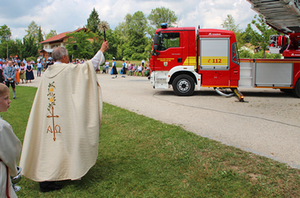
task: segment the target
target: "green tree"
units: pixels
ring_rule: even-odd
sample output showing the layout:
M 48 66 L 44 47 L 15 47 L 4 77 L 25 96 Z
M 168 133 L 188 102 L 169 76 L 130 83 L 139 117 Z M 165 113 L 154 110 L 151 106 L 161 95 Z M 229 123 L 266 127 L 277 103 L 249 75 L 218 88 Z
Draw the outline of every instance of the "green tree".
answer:
M 262 15 L 257 16 L 256 14 L 254 17 L 254 21 L 253 19 L 250 25 L 249 23 L 245 31 L 248 32 L 251 36 L 251 38 L 250 43 L 256 47 L 260 47 L 263 52 L 263 58 L 267 58 L 266 57 L 265 51 L 266 51 L 269 44 L 269 39 L 270 35 L 278 34 L 277 33 L 277 32 L 268 26 L 264 21 L 264 19 Z M 258 31 L 254 30 L 251 25 L 251 24 L 255 26 Z
M 175 12 L 169 9 L 170 8 L 161 7 L 160 8 L 152 9 L 150 15 L 149 13 L 148 20 L 149 20 L 151 25 L 155 26 L 156 28 L 160 28 L 160 24 L 163 23 L 168 23 L 168 26 L 171 27 L 176 23 L 178 18 L 175 13 Z
M 38 38 L 37 36 L 38 41 L 38 47 L 40 51 L 42 49 L 42 45 L 40 44 L 39 43 L 43 41 L 44 40 L 41 28 L 41 26 L 39 26 L 38 33 Z
M 69 55 L 73 55 L 74 58 L 85 59 L 90 59 L 92 58 L 94 54 L 93 49 L 93 44 L 92 40 L 93 41 L 100 38 L 94 33 L 89 31 L 82 31 L 78 32 L 74 32 L 66 35 L 70 37 L 66 40 L 69 44 L 65 45 L 69 52 Z M 76 44 L 77 48 L 76 50 L 72 47 Z
M 5 24 L 1 26 L 0 27 L 0 37 L 1 41 L 0 50 L 0 57 L 8 58 L 7 57 L 7 45 L 6 36 L 10 37 L 11 36 L 11 32 L 10 28 L 6 25 Z M 8 47 L 10 47 L 10 43 L 13 41 L 9 40 L 8 42 L 8 44 L 9 42 Z M 10 49 L 9 52 L 10 54 Z
M 119 52 L 118 50 L 120 49 L 120 44 L 119 46 L 120 41 L 118 36 L 116 32 L 110 29 L 108 29 L 106 35 L 107 33 L 107 39 L 109 42 L 109 48 L 106 53 L 105 55 L 106 59 L 110 60 L 114 57 L 118 60 L 122 59 L 122 57 Z M 103 40 L 101 38 L 101 45 Z
M 240 32 L 241 30 L 239 28 L 239 24 L 237 24 L 236 26 L 235 21 L 232 15 L 227 15 L 227 17 L 221 25 L 224 29 L 232 31 L 236 33 L 236 32 Z
M 238 50 L 239 49 L 246 43 L 246 38 L 247 34 L 246 34 L 239 28 L 239 24 L 235 24 L 235 21 L 232 15 L 227 15 L 227 17 L 221 25 L 221 27 L 227 30 L 233 31 L 235 34 L 238 46 Z
M 57 35 L 57 34 L 56 30 L 49 30 L 51 31 L 47 34 L 46 34 L 45 38 L 46 40 L 52 37 Z
M 87 20 L 87 23 L 86 28 L 93 32 L 93 33 L 97 33 L 98 35 L 99 31 L 98 26 L 100 22 L 99 15 L 97 11 L 96 11 L 94 7 L 93 9 Z
M 10 28 L 6 25 L 5 24 L 1 26 L 0 27 L 0 38 L 2 43 L 2 40 L 5 40 L 5 36 L 7 35 L 11 36 L 11 32 Z
M 25 30 L 27 33 L 24 38 L 28 38 L 31 37 L 33 38 L 35 43 L 38 43 L 39 39 L 39 35 L 41 31 L 39 26 L 33 21 L 29 24 L 28 29 Z
M 129 30 L 128 28 L 129 36 L 129 46 L 131 50 L 130 58 L 133 54 L 137 53 L 140 54 L 144 54 L 145 57 L 145 49 L 147 45 L 147 39 L 145 34 L 147 25 L 147 20 L 143 12 L 142 11 L 138 11 L 134 13 L 133 16 L 128 18 L 126 22 L 126 23 L 128 23 Z
M 129 38 L 129 24 L 132 17 L 131 14 L 127 14 L 124 19 L 125 21 L 119 23 L 117 27 L 114 30 L 115 35 L 119 43 L 117 45 L 117 51 L 116 58 L 119 59 L 123 59 L 123 58 L 127 60 L 131 57 L 132 54 L 130 49 Z
M 120 59 L 119 57 L 123 58 L 124 45 L 126 42 L 128 37 L 125 29 L 125 22 L 120 22 L 116 28 L 115 26 L 114 33 L 118 39 L 117 48 L 117 53 L 116 58 L 119 59 Z M 127 58 L 128 57 L 124 58 L 127 59 Z
M 9 43 L 9 54 L 12 56 L 20 56 L 22 52 L 21 50 L 22 48 L 22 40 L 20 39 L 16 39 L 14 40 L 10 40 Z
M 38 55 L 38 45 L 35 40 L 33 36 L 29 36 L 28 38 L 23 37 L 23 43 L 21 51 L 21 59 L 25 58 L 25 59 L 29 57 L 37 57 Z
M 0 58 L 5 58 L 6 60 L 7 56 L 7 41 L 4 39 L 3 39 L 0 45 Z M 8 47 L 10 47 L 11 40 L 9 40 L 8 43 Z M 10 50 L 9 53 L 10 55 Z

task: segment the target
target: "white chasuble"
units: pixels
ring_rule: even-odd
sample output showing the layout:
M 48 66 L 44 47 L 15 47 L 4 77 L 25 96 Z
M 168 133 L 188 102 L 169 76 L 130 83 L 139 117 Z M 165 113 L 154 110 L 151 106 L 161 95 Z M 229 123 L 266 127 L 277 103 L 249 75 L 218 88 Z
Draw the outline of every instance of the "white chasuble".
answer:
M 92 62 L 88 61 L 82 64 L 55 64 L 50 66 L 43 75 L 34 100 L 26 129 L 20 163 L 22 170 L 22 174 L 27 178 L 38 182 L 45 181 L 74 180 L 82 178 L 96 162 L 98 151 L 99 133 L 102 110 L 102 103 L 101 88 L 97 81 L 97 77 Z

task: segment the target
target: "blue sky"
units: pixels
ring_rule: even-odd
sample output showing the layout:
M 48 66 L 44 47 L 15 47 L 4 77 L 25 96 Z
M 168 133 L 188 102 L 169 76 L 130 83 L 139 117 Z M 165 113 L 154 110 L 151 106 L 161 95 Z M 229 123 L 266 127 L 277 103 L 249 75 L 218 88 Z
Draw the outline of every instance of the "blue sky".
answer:
M 93 8 L 97 10 L 100 20 L 104 20 L 108 22 L 113 30 L 119 23 L 124 21 L 124 18 L 127 13 L 133 14 L 137 11 L 142 11 L 147 16 L 150 14 L 151 10 L 160 7 L 165 7 L 173 10 L 178 17 L 178 22 L 177 26 L 184 27 L 197 27 L 199 24 L 201 28 L 221 28 L 221 25 L 226 18 L 228 14 L 231 14 L 240 28 L 244 30 L 257 13 L 251 9 L 251 4 L 244 0 L 158 0 L 70 0 L 32 0 L 28 1 L 20 0 L 3 0 L 1 4 L 0 21 L 0 25 L 5 24 L 9 26 L 12 32 L 12 37 L 22 39 L 29 24 L 34 21 L 41 27 L 43 32 L 47 34 L 51 30 L 55 30 L 59 33 L 76 29 L 85 26 L 88 18 Z

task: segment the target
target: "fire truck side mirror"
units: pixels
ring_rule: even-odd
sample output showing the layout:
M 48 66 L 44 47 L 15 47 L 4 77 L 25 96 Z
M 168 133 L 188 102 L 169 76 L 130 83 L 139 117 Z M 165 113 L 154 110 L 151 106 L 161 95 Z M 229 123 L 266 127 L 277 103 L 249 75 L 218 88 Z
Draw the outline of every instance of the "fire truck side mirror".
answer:
M 156 56 L 154 55 L 159 55 L 159 53 L 157 51 L 158 46 L 159 36 L 158 34 L 155 34 L 154 38 L 153 53 L 152 55 Z

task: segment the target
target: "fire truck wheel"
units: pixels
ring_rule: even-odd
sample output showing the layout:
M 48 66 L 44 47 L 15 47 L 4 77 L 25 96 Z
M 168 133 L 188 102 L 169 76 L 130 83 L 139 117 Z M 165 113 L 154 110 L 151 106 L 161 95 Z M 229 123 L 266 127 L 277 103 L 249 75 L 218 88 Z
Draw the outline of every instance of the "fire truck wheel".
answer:
M 194 80 L 189 75 L 183 74 L 184 75 L 180 75 L 175 78 L 172 84 L 173 89 L 175 93 L 176 94 L 180 96 L 189 96 L 193 94 L 194 93 L 195 85 Z
M 295 85 L 295 87 L 293 91 L 296 96 L 300 98 L 300 80 L 299 78 Z

